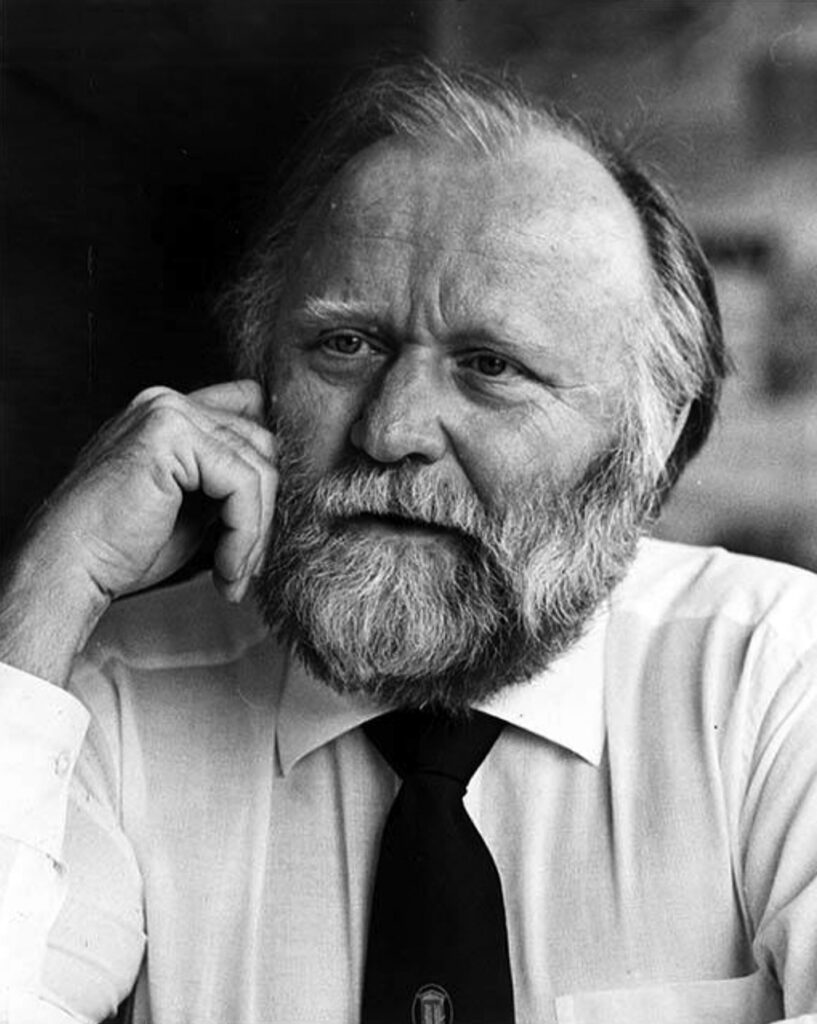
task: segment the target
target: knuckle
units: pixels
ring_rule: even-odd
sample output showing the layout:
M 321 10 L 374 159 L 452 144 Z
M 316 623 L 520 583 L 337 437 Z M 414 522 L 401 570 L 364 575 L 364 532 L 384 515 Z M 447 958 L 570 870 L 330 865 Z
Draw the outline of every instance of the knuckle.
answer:
M 174 394 L 173 390 L 168 387 L 160 385 L 155 385 L 142 390 L 130 401 L 130 408 L 137 408 L 150 403 L 168 394 Z
M 260 403 L 263 399 L 263 392 L 260 384 L 255 379 L 249 378 L 246 378 L 235 381 L 236 386 L 246 397 L 246 398 L 254 403 Z
M 216 424 L 214 430 L 221 441 L 247 461 L 254 464 L 266 465 L 274 454 L 274 442 L 267 431 L 248 420 Z
M 246 440 L 232 422 L 216 420 L 209 429 L 214 437 L 229 450 L 241 454 L 248 450 L 249 446 Z
M 179 393 L 167 389 L 151 397 L 144 403 L 146 410 L 146 423 L 151 430 L 165 432 L 163 431 L 175 432 L 188 421 L 185 412 L 185 400 Z

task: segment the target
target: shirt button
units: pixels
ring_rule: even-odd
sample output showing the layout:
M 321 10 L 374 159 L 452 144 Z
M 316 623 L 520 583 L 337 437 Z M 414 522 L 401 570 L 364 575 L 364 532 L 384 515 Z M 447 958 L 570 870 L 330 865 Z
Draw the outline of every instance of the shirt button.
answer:
M 55 774 L 59 777 L 64 777 L 70 769 L 71 765 L 71 760 L 70 755 L 67 751 L 63 751 L 55 758 L 54 765 Z

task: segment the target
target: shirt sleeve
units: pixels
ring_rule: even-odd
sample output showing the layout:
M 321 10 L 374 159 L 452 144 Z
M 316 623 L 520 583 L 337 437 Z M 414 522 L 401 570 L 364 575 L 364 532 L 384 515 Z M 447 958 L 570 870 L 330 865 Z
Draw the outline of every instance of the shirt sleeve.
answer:
M 38 995 L 49 933 L 66 896 L 66 878 L 61 859 L 71 779 L 90 717 L 79 701 L 61 689 L 4 664 L 0 668 L 0 1023 L 62 1024 L 72 1019 L 56 1007 L 40 1003 Z
M 740 878 L 749 924 L 753 934 L 755 960 L 777 979 L 783 994 L 786 1019 L 817 1024 L 817 650 L 813 649 L 792 660 L 791 652 L 778 644 L 768 644 L 756 667 L 763 677 L 784 675 L 782 684 L 772 689 L 769 696 L 763 696 L 763 682 L 753 688 L 760 697 L 748 710 L 754 740 L 746 761 L 745 785 L 740 814 Z

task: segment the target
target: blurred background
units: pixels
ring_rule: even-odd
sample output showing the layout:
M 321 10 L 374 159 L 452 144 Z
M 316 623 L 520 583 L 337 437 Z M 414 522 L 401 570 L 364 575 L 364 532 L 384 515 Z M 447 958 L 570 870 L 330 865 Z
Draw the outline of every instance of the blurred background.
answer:
M 0 94 L 0 260 L 0 550 L 6 547 L 25 516 L 52 488 L 96 426 L 141 388 L 158 382 L 185 390 L 225 376 L 227 367 L 211 314 L 212 298 L 230 270 L 263 203 L 267 182 L 317 108 L 350 71 L 375 54 L 424 52 L 439 58 L 469 59 L 511 67 L 531 86 L 595 122 L 615 123 L 675 190 L 697 229 L 716 272 L 726 326 L 737 369 L 726 390 L 722 419 L 707 450 L 688 470 L 659 527 L 666 536 L 767 555 L 817 569 L 817 0 L 99 0 L 1 0 L 3 90 Z

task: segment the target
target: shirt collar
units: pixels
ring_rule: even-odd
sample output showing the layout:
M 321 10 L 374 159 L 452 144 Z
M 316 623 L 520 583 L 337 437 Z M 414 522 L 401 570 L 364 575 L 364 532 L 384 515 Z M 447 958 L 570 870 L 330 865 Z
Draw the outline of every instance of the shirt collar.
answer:
M 485 711 L 515 726 L 570 750 L 595 766 L 600 762 L 605 736 L 603 696 L 603 661 L 607 616 L 603 610 L 595 616 L 584 635 L 547 669 L 525 682 L 505 688 L 489 701 L 475 704 L 475 708 Z M 336 694 L 316 678 L 292 655 L 287 662 L 278 716 L 276 741 L 280 768 L 284 775 L 304 756 L 382 713 L 383 709 L 364 697 Z

